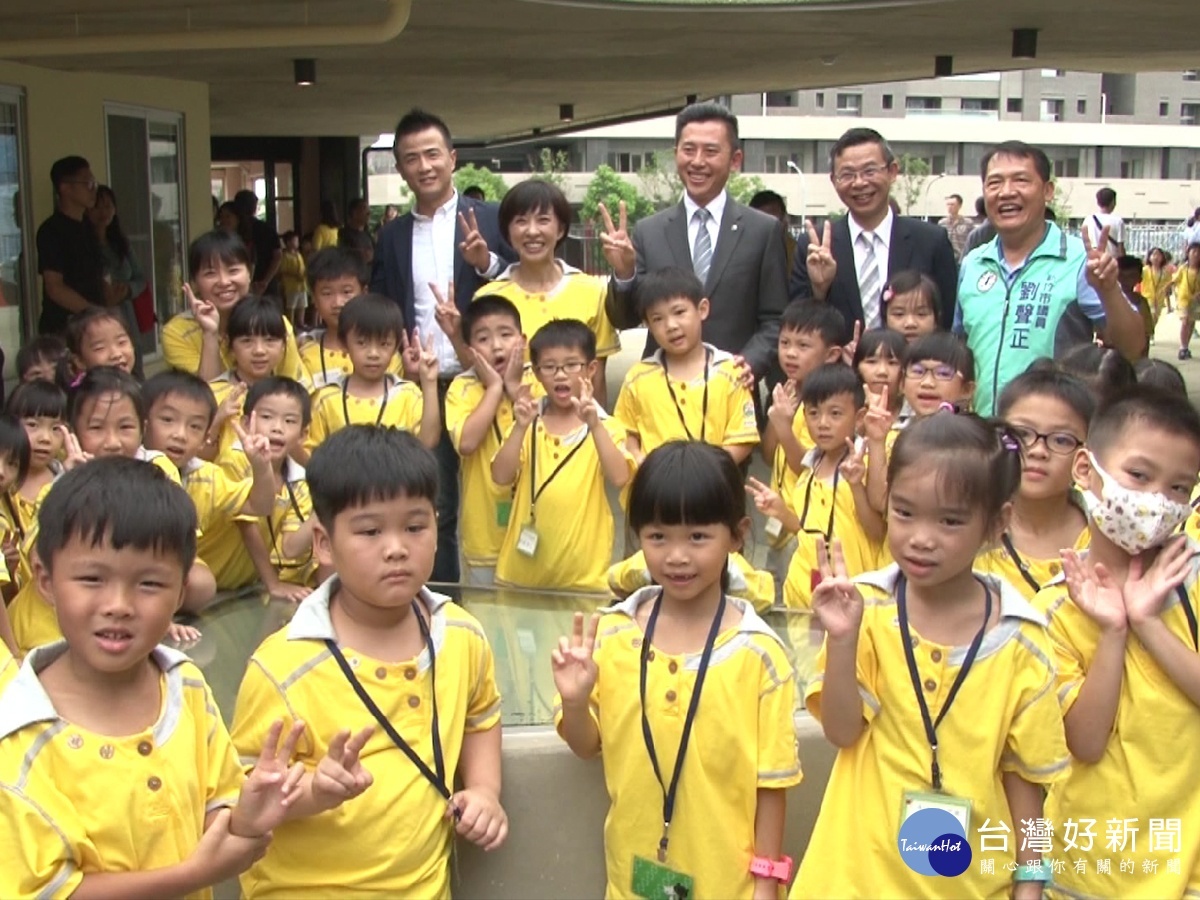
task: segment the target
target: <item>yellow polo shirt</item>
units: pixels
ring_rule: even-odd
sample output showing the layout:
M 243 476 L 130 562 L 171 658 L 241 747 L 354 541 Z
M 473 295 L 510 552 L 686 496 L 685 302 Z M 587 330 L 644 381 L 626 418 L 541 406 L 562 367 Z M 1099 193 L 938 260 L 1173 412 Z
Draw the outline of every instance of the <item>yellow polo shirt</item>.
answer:
M 419 385 L 392 375 L 387 375 L 385 395 L 374 398 L 362 398 L 347 394 L 345 390 L 345 381 L 339 381 L 316 392 L 312 399 L 312 419 L 305 445 L 310 454 L 325 438 L 349 424 L 362 424 L 394 427 L 411 432 L 419 436 L 424 406 L 423 394 Z
M 1010 553 L 1009 546 L 1002 544 L 980 553 L 975 560 L 974 566 L 977 570 L 990 573 L 1004 580 L 1014 587 L 1028 600 L 1033 601 L 1039 591 L 1053 582 L 1062 572 L 1061 556 L 1045 559 L 1026 557 L 1013 545 Z M 1090 545 L 1090 529 L 1085 525 L 1072 547 L 1077 551 L 1086 550 Z
M 257 574 L 235 523 L 253 488 L 253 479 L 235 479 L 214 463 L 198 459 L 192 460 L 180 474 L 183 486 L 196 505 L 199 527 L 197 555 L 212 571 L 220 590 L 237 589 L 257 580 Z
M 375 779 L 371 789 L 333 811 L 277 826 L 268 854 L 240 878 L 246 898 L 326 898 L 334 896 L 448 897 L 452 823 L 446 817 L 446 801 L 378 727 L 360 755 L 363 765 Z M 287 729 L 298 717 L 307 724 L 295 757 L 311 771 L 327 753 L 329 740 L 342 728 L 359 729 L 374 722 L 323 642 L 337 639 L 330 616 L 330 603 L 339 589 L 336 576 L 320 586 L 300 604 L 290 624 L 266 639 L 253 654 L 238 694 L 232 733 L 244 765 L 251 766 L 261 751 L 262 723 L 282 718 Z M 440 733 L 448 781 L 454 782 L 465 735 L 500 727 L 500 703 L 490 646 L 476 619 L 445 597 L 422 589 L 420 596 L 430 614 L 430 632 L 436 651 L 436 688 Z M 362 686 L 404 739 L 432 769 L 431 702 L 434 689 L 427 650 L 399 664 L 371 659 L 349 647 L 343 651 Z
M 199 371 L 202 349 L 202 329 L 189 310 L 174 316 L 163 326 L 161 339 L 164 356 L 169 366 L 175 369 L 195 374 Z M 275 374 L 302 380 L 302 367 L 293 328 L 290 322 L 285 318 L 286 335 L 284 356 L 275 370 Z M 221 359 L 226 370 L 234 369 L 235 363 L 227 341 L 221 340 Z
M 350 356 L 345 350 L 336 350 L 325 346 L 325 328 L 312 333 L 299 347 L 299 353 L 305 376 L 301 381 L 312 393 L 328 385 L 336 383 L 352 374 L 353 366 Z M 402 361 L 398 353 L 393 355 L 386 371 L 399 377 L 403 376 Z
M 787 462 L 786 455 L 782 447 L 777 445 L 774 452 L 772 463 L 771 489 L 788 504 L 800 473 L 793 471 Z M 808 430 L 803 405 L 800 404 L 792 423 L 793 434 L 801 446 L 806 449 L 806 453 L 814 447 L 814 442 Z M 776 549 L 781 549 L 794 537 L 782 532 L 774 538 L 767 534 L 765 538 L 769 546 Z
M 770 609 L 774 603 L 775 593 L 775 583 L 771 572 L 757 569 L 737 551 L 729 554 L 726 567 L 729 579 L 728 588 L 729 596 L 748 601 L 761 613 Z M 609 567 L 607 576 L 609 589 L 621 596 L 627 596 L 640 589 L 655 584 L 647 567 L 644 553 L 639 549 L 634 555 Z

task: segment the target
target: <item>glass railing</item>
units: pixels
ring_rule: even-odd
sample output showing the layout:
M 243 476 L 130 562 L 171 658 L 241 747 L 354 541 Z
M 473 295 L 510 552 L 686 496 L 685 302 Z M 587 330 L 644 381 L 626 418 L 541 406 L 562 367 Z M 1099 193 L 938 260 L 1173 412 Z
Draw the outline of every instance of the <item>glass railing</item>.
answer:
M 497 684 L 503 699 L 503 724 L 510 727 L 552 725 L 555 690 L 549 656 L 561 635 L 569 634 L 575 611 L 590 612 L 613 601 L 592 595 L 504 588 L 480 588 L 461 585 L 430 585 L 431 589 L 450 596 L 479 620 L 489 640 L 495 660 Z M 186 652 L 203 668 L 226 722 L 231 720 L 237 691 L 252 653 L 267 636 L 289 623 L 296 606 L 284 601 L 269 601 L 261 591 L 249 591 L 221 600 L 204 612 L 196 623 L 203 635 L 200 641 Z M 813 674 L 821 636 L 812 630 L 811 615 L 790 610 L 772 609 L 763 617 L 781 638 L 797 674 L 797 708 L 802 707 L 804 686 Z

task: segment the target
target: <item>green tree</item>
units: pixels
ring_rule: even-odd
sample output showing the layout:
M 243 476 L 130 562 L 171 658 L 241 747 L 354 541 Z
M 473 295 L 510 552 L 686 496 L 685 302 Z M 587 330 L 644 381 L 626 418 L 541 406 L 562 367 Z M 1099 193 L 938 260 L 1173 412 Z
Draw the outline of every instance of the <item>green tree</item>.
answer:
M 931 172 L 929 163 L 924 159 L 907 154 L 902 154 L 899 159 L 899 176 L 898 180 L 901 194 L 901 205 L 905 214 L 909 214 L 911 210 L 921 199 L 923 190 Z
M 748 204 L 750 199 L 759 192 L 767 188 L 761 178 L 756 175 L 747 175 L 741 172 L 732 172 L 727 185 L 728 194 L 736 201 L 743 204 Z
M 660 150 L 648 155 L 643 166 L 637 172 L 643 187 L 643 194 L 656 210 L 664 209 L 679 202 L 683 193 L 683 185 L 676 168 L 673 151 Z
M 554 151 L 547 147 L 542 147 L 533 161 L 533 177 L 547 182 L 556 186 L 561 190 L 565 190 L 565 173 L 569 170 L 570 162 L 569 154 L 562 150 Z
M 499 202 L 507 192 L 508 186 L 502 177 L 489 169 L 470 163 L 457 169 L 454 173 L 453 178 L 456 189 L 461 193 L 470 187 L 475 186 L 483 190 L 486 200 L 493 202 Z
M 589 184 L 582 203 L 580 213 L 581 221 L 595 223 L 601 219 L 599 207 L 602 202 L 616 220 L 619 202 L 624 201 L 627 208 L 627 220 L 629 225 L 653 213 L 655 208 L 651 200 L 640 193 L 635 186 L 625 181 L 609 166 L 601 165 L 595 171 Z

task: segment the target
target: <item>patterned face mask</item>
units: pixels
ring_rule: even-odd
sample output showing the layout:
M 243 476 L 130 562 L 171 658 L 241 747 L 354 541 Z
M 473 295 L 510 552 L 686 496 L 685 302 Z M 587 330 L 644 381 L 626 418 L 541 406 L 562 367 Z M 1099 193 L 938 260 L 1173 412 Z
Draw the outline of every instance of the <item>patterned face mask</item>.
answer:
M 1123 487 L 1099 465 L 1094 456 L 1089 452 L 1088 457 L 1093 468 L 1101 479 L 1102 487 L 1100 498 L 1089 491 L 1083 491 L 1082 496 L 1090 518 L 1103 535 L 1131 555 L 1137 555 L 1166 541 L 1187 518 L 1191 511 L 1190 505 L 1174 501 L 1160 493 L 1136 491 Z

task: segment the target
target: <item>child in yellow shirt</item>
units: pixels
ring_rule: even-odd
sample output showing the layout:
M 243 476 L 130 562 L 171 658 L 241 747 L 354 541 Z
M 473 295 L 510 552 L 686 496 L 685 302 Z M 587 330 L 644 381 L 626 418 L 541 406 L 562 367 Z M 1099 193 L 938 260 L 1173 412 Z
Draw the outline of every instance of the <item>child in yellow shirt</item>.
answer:
M 18 652 L 18 646 L 12 631 L 7 609 L 17 590 L 12 574 L 19 562 L 19 536 L 8 518 L 0 511 L 0 541 L 3 547 L 4 555 L 0 565 L 0 654 L 6 649 L 12 656 Z M 6 496 L 9 489 L 21 481 L 28 469 L 30 452 L 28 438 L 24 428 L 18 420 L 7 414 L 0 414 L 0 496 Z
M 524 388 L 514 404 L 514 423 L 490 467 L 495 485 L 513 490 L 513 504 L 496 569 L 496 582 L 512 586 L 598 592 L 606 591 L 606 570 L 610 563 L 615 527 L 605 488 L 606 481 L 619 490 L 629 481 L 636 462 L 624 446 L 626 426 L 607 416 L 594 399 L 591 389 L 596 337 L 586 325 L 576 320 L 556 320 L 540 328 L 529 345 L 533 368 L 547 395 L 539 402 Z
M 1021 456 L 1015 439 L 979 417 L 943 412 L 914 421 L 898 437 L 889 466 L 887 537 L 896 565 L 850 580 L 840 544 L 818 545 L 819 580 L 812 597 L 813 611 L 826 633 L 816 676 L 807 686 L 808 709 L 838 750 L 819 814 L 790 897 L 1038 898 L 1048 875 L 1036 841 L 1022 842 L 1028 824 L 1043 818 L 1043 792 L 1070 764 L 1054 687 L 1054 670 L 1045 618 L 1006 582 L 972 570 L 981 546 L 1000 537 L 1021 478 Z M 929 853 L 899 854 L 899 843 L 928 844 L 944 834 L 969 843 L 965 869 L 934 878 Z M 1006 840 L 989 842 L 987 831 L 1004 832 Z
M 315 511 L 314 548 L 318 560 L 337 573 L 301 602 L 289 625 L 265 640 L 252 656 L 236 702 L 232 740 L 244 758 L 260 753 L 262 722 L 280 718 L 315 724 L 315 734 L 297 747 L 296 759 L 307 767 L 326 753 L 326 723 L 348 711 L 379 726 L 360 754 L 376 780 L 372 789 L 337 812 L 277 826 L 270 849 L 241 879 L 246 898 L 313 898 L 334 896 L 449 897 L 451 840 L 455 833 L 489 850 L 499 847 L 507 835 L 507 818 L 501 805 L 501 744 L 500 705 L 491 650 L 478 622 L 466 611 L 424 586 L 432 572 L 437 540 L 435 504 L 438 470 L 434 455 L 412 435 L 392 428 L 352 425 L 334 434 L 315 451 L 306 471 Z
M 791 876 L 792 860 L 784 857 L 783 838 L 787 789 L 802 780 L 793 723 L 796 688 L 783 644 L 747 602 L 727 596 L 729 558 L 748 523 L 741 473 L 727 453 L 700 442 L 670 442 L 650 453 L 634 478 L 629 501 L 629 520 L 639 539 L 656 586 L 647 587 L 585 621 L 583 613 L 575 613 L 573 635 L 562 638 L 551 656 L 558 696 L 555 703 L 557 731 L 576 755 L 589 760 L 600 754 L 611 805 L 604 822 L 607 898 L 680 896 L 726 898 L 775 897 Z
M 1034 603 L 1049 614 L 1067 740 L 1073 759 L 1068 777 L 1050 790 L 1046 817 L 1057 824 L 1073 818 L 1079 832 L 1054 831 L 1054 854 L 1068 863 L 1053 879 L 1062 896 L 1181 897 L 1200 892 L 1200 786 L 1180 757 L 1200 740 L 1200 658 L 1197 654 L 1196 608 L 1200 595 L 1195 563 L 1196 545 L 1175 530 L 1189 514 L 1188 501 L 1200 470 L 1200 416 L 1186 399 L 1140 386 L 1120 395 L 1096 412 L 1089 426 L 1086 446 L 1076 452 L 1073 471 L 1089 513 L 1090 549 L 1064 553 L 1064 575 L 1039 593 Z M 1112 861 L 1110 869 L 1099 864 L 1112 856 L 1134 859 L 1132 873 Z M 1093 820 L 1109 837 L 1082 838 Z M 1113 852 L 1114 819 L 1120 851 Z
M 67 419 L 67 397 L 59 386 L 50 382 L 39 380 L 20 384 L 8 399 L 6 411 L 18 419 L 26 430 L 30 447 L 30 462 L 25 477 L 11 487 L 4 497 L 5 512 L 21 539 L 32 529 L 41 497 L 46 489 L 62 471 L 61 460 L 63 453 Z
M 68 383 L 81 373 L 98 366 L 113 366 L 133 375 L 137 358 L 133 338 L 124 319 L 112 308 L 90 306 L 83 311 L 72 316 L 68 323 L 66 331 L 66 342 L 68 350 L 68 365 L 63 367 L 68 371 L 61 373 L 69 377 L 62 383 Z
M 709 313 L 709 302 L 703 295 L 703 286 L 693 272 L 671 267 L 647 275 L 638 285 L 637 298 L 642 319 L 659 348 L 651 357 L 634 364 L 626 375 L 613 414 L 630 431 L 625 444 L 635 459 L 640 459 L 655 448 L 670 440 L 697 440 L 723 447 L 738 464 L 748 459 L 759 439 L 753 401 L 749 389 L 740 382 L 741 368 L 733 356 L 702 341 L 702 326 Z
M 416 433 L 425 447 L 435 447 L 440 439 L 440 416 L 437 392 L 438 360 L 432 348 L 432 335 L 423 348 L 415 331 L 411 342 L 405 333 L 399 305 L 385 296 L 364 293 L 347 303 L 338 317 L 338 334 L 350 357 L 352 369 L 348 374 L 314 393 L 312 423 L 305 444 L 305 455 L 309 454 L 329 436 L 349 424 L 370 424 L 394 427 Z M 392 359 L 402 347 L 408 358 L 406 369 L 419 374 L 420 386 L 391 373 Z
M 769 611 L 775 603 L 776 590 L 774 580 L 770 572 L 757 569 L 738 550 L 730 553 L 728 564 L 728 592 L 730 597 L 748 601 L 760 614 Z M 638 590 L 654 585 L 653 578 L 647 566 L 645 553 L 640 549 L 629 558 L 611 566 L 608 571 L 608 587 L 618 599 L 624 599 Z
M 299 247 L 300 237 L 293 229 L 281 235 L 283 247 L 278 275 L 286 304 L 287 312 L 295 330 L 304 326 L 304 318 L 308 297 L 306 287 L 306 264 Z
M 306 726 L 294 724 L 280 745 L 284 723 L 264 718 L 255 725 L 262 751 L 248 777 L 242 775 L 233 745 L 202 673 L 184 655 L 159 644 L 181 603 L 195 552 L 196 511 L 184 492 L 155 467 L 128 458 L 107 458 L 76 467 L 48 494 L 41 513 L 36 576 L 43 594 L 52 601 L 65 641 L 33 651 L 18 671 L 0 682 L 0 846 L 5 849 L 0 884 L 1 896 L 209 896 L 214 885 L 245 870 L 267 848 L 271 832 L 288 819 L 334 807 L 364 791 L 372 781 L 356 757 L 368 735 L 335 737 L 335 749 L 310 773 L 287 765 Z

